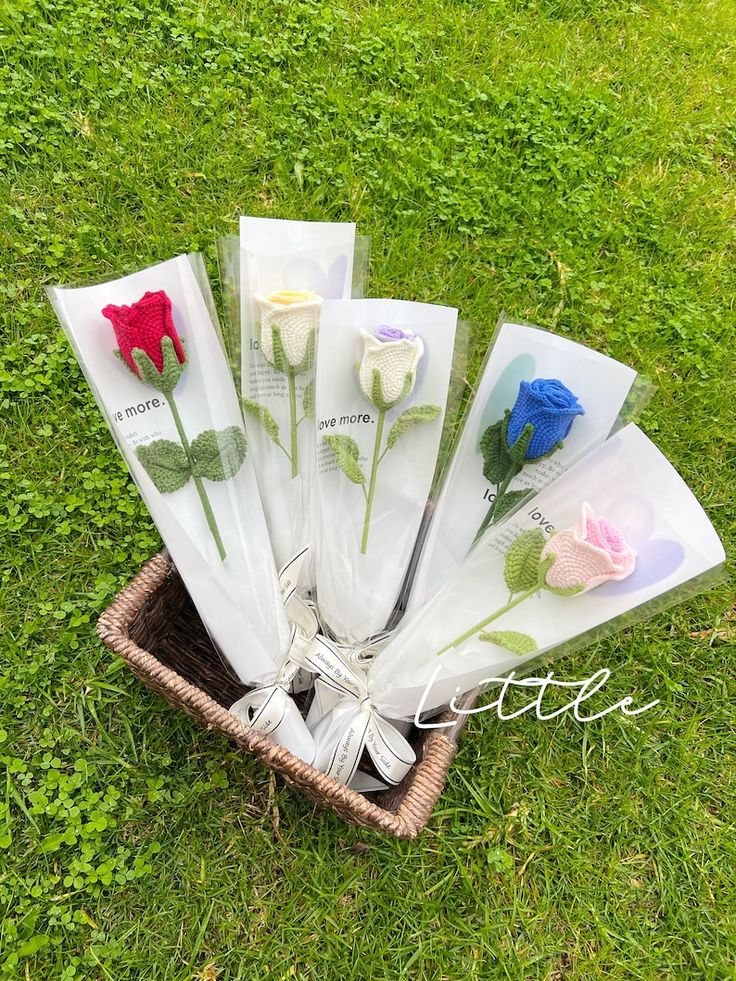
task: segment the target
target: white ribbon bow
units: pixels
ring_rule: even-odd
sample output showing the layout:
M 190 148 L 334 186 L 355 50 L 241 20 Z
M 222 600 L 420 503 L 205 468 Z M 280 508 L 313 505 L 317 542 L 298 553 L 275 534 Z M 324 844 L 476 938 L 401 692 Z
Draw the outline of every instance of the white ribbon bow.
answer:
M 301 758 L 311 763 L 314 755 L 314 744 L 290 693 L 305 690 L 309 685 L 308 670 L 304 658 L 310 648 L 318 628 L 317 619 L 310 605 L 297 594 L 296 587 L 301 567 L 308 550 L 306 547 L 288 562 L 279 573 L 279 584 L 282 597 L 291 626 L 291 632 L 288 653 L 274 680 L 270 684 L 252 689 L 230 707 L 230 711 L 249 727 L 259 732 L 273 736 L 275 742 L 284 745 Z
M 316 635 L 305 659 L 308 668 L 320 674 L 316 684 L 332 689 L 339 697 L 339 702 L 318 722 L 313 731 L 316 745 L 315 766 L 340 783 L 349 784 L 358 769 L 363 750 L 367 749 L 381 779 L 392 786 L 400 783 L 415 761 L 416 756 L 411 746 L 394 725 L 379 714 L 371 702 L 364 672 L 358 667 L 350 663 L 337 647 L 321 635 Z
M 286 658 L 272 683 L 253 689 L 231 706 L 230 710 L 248 726 L 272 737 L 340 783 L 347 784 L 356 776 L 363 750 L 367 750 L 382 780 L 391 785 L 399 784 L 416 760 L 414 750 L 394 725 L 379 715 L 370 701 L 366 676 L 352 655 L 361 651 L 342 650 L 318 633 L 319 625 L 313 607 L 298 595 L 296 588 L 301 566 L 309 549 L 305 548 L 286 564 L 279 574 L 279 585 L 291 628 L 290 644 Z M 290 694 L 308 687 L 307 672 L 319 674 L 314 686 L 323 710 L 312 735 L 319 736 L 320 747 L 301 745 L 297 751 L 292 748 L 295 739 L 304 744 L 299 728 L 306 727 Z

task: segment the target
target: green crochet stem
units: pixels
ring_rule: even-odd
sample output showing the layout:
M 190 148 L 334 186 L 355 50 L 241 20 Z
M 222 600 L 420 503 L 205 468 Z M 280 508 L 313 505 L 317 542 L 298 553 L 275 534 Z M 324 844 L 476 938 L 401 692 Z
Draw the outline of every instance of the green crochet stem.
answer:
M 361 554 L 366 554 L 367 549 L 370 526 L 371 515 L 375 492 L 378 468 L 380 461 L 380 450 L 386 410 L 380 408 L 378 417 L 376 434 L 369 487 L 366 503 L 361 545 Z
M 515 598 L 489 616 L 479 622 L 449 643 L 442 648 L 436 655 L 441 656 L 452 648 L 459 646 L 461 644 L 490 623 L 498 619 L 504 614 L 512 609 L 536 593 L 542 588 L 538 583 L 533 588 L 521 593 Z
M 477 543 L 485 531 L 493 522 L 496 506 L 507 490 L 514 477 L 523 469 L 515 463 L 508 472 L 502 483 L 497 486 L 495 496 L 489 507 L 485 517 L 473 541 L 473 545 Z
M 298 424 L 297 419 L 296 394 L 296 376 L 294 371 L 288 370 L 288 381 L 289 393 L 291 450 L 290 455 L 292 480 L 298 475 L 298 451 L 297 428 Z
M 188 440 L 171 390 L 165 393 L 168 401 L 183 448 L 189 462 L 193 477 L 209 528 L 218 549 L 220 560 L 225 561 L 226 553 L 214 515 L 213 511 L 200 477 L 196 476 L 190 445 Z

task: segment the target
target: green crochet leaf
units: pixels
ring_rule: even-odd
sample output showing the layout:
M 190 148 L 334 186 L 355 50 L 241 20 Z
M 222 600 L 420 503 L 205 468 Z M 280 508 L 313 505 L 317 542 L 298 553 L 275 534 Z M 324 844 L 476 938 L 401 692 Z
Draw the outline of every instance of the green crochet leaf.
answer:
M 302 361 L 297 365 L 288 369 L 295 375 L 300 374 L 306 371 L 313 365 L 315 356 L 316 346 L 316 331 L 312 330 L 308 338 L 307 345 Z
M 491 484 L 498 485 L 506 478 L 514 463 L 509 456 L 503 434 L 509 413 L 507 411 L 505 420 L 500 420 L 486 429 L 480 438 L 480 448 L 484 460 L 483 475 Z
M 245 434 L 239 426 L 231 426 L 219 431 L 207 430 L 199 434 L 191 443 L 192 472 L 196 476 L 215 481 L 225 481 L 236 475 L 242 465 L 246 455 L 247 446 Z
M 440 414 L 441 410 L 440 406 L 427 404 L 410 408 L 403 412 L 396 420 L 389 431 L 387 439 L 387 447 L 392 448 L 398 440 L 402 436 L 415 425 L 422 422 L 430 422 L 436 420 Z
M 138 377 L 121 353 L 120 349 L 115 349 L 113 353 L 131 374 Z
M 534 653 L 537 649 L 536 643 L 532 637 L 523 633 L 514 631 L 493 631 L 491 632 L 482 632 L 479 636 L 480 640 L 494 644 L 519 655 L 526 655 Z
M 386 409 L 387 407 L 384 401 L 382 384 L 380 371 L 374 368 L 372 372 L 372 402 L 380 409 Z
M 359 448 L 354 439 L 345 435 L 329 435 L 322 438 L 328 443 L 334 452 L 338 465 L 343 472 L 353 483 L 363 484 L 367 481 L 359 464 Z
M 573 596 L 585 591 L 585 588 L 583 584 L 574 586 L 564 588 L 545 586 L 548 591 L 561 596 Z
M 534 434 L 534 427 L 532 423 L 527 423 L 522 430 L 521 434 L 513 445 L 506 450 L 512 461 L 521 469 L 526 462 L 525 455 L 528 447 Z M 504 444 L 507 445 L 507 427 L 510 413 L 504 420 L 503 435 Z
M 290 372 L 290 367 L 281 336 L 281 330 L 279 324 L 274 324 L 272 328 L 273 358 L 273 365 L 279 372 L 286 373 Z
M 148 384 L 167 395 L 171 394 L 177 385 L 185 366 L 179 362 L 172 340 L 169 336 L 162 338 L 161 345 L 163 360 L 163 369 L 160 373 L 156 366 L 149 356 L 141 348 L 132 348 L 131 355 L 140 372 L 142 381 Z
M 263 426 L 269 436 L 276 444 L 280 444 L 280 436 L 278 424 L 272 414 L 267 407 L 253 400 L 242 397 L 241 402 L 243 409 L 247 412 L 256 417 Z
M 493 513 L 493 523 L 496 523 L 524 500 L 531 495 L 532 491 L 528 489 L 520 489 L 522 490 L 507 491 L 499 496 L 495 505 Z
M 514 540 L 507 550 L 505 558 L 504 577 L 507 587 L 512 594 L 532 589 L 538 584 L 541 588 L 540 575 L 540 556 L 546 542 L 545 534 L 540 528 L 524 531 Z
M 186 485 L 191 475 L 190 465 L 184 448 L 178 443 L 168 440 L 159 439 L 136 448 L 136 456 L 159 491 L 163 493 L 171 493 Z
M 304 414 L 306 418 L 314 419 L 315 415 L 315 381 L 313 379 L 309 381 L 305 387 L 302 400 Z
M 375 406 L 381 410 L 386 411 L 401 403 L 411 392 L 414 384 L 414 377 L 412 373 L 406 373 L 404 384 L 401 392 L 395 400 L 388 402 L 384 400 L 382 383 L 380 371 L 374 367 L 372 374 L 372 384 L 371 388 L 372 396 L 371 400 Z

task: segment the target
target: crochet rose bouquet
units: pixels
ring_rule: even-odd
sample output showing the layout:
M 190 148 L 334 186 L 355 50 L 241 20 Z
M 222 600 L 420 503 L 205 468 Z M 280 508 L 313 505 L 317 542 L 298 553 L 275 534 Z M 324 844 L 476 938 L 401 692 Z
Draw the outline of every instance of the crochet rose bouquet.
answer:
M 507 602 L 445 645 L 439 653 L 443 654 L 477 635 L 479 639 L 523 655 L 537 651 L 536 641 L 527 634 L 517 631 L 486 631 L 487 627 L 541 591 L 547 590 L 560 596 L 576 596 L 607 582 L 622 581 L 635 571 L 636 553 L 617 527 L 606 517 L 597 518 L 590 505 L 585 501 L 574 527 L 553 533 L 548 540 L 539 528 L 526 530 L 513 540 L 506 550 L 504 558 L 504 582 L 510 593 Z
M 324 435 L 324 440 L 333 450 L 337 464 L 348 479 L 362 489 L 365 502 L 360 551 L 365 556 L 368 547 L 372 510 L 377 486 L 379 466 L 384 457 L 397 443 L 404 434 L 418 424 L 437 420 L 442 411 L 439 405 L 427 404 L 406 408 L 394 421 L 384 443 L 383 438 L 387 412 L 407 401 L 415 386 L 417 368 L 424 352 L 423 340 L 412 332 L 380 324 L 374 331 L 360 330 L 363 346 L 362 356 L 357 367 L 357 377 L 362 393 L 378 411 L 377 415 L 369 478 L 363 471 L 359 462 L 359 450 L 354 438 L 344 435 Z
M 185 255 L 115 281 L 78 289 L 56 288 L 49 293 L 125 460 L 219 653 L 249 690 L 229 708 L 236 717 L 337 780 L 367 792 L 401 782 L 414 764 L 410 721 L 434 716 L 458 694 L 480 689 L 506 672 L 529 670 L 536 660 L 570 652 L 701 588 L 706 574 L 723 562 L 723 548 L 699 504 L 659 451 L 634 425 L 622 425 L 639 402 L 637 373 L 616 361 L 538 328 L 502 321 L 455 443 L 450 395 L 461 341 L 454 307 L 387 299 L 350 299 L 355 227 L 243 218 L 238 258 L 240 392 L 236 390 L 215 321 L 201 261 Z M 292 696 L 305 691 L 301 709 Z
M 204 480 L 224 481 L 236 476 L 246 456 L 246 436 L 240 425 L 232 425 L 221 431 L 210 429 L 200 432 L 190 443 L 173 395 L 187 363 L 185 352 L 174 325 L 170 299 L 162 289 L 156 292 L 146 292 L 142 298 L 130 305 L 107 305 L 101 313 L 111 322 L 119 347 L 116 353 L 141 383 L 161 392 L 166 398 L 178 435 L 178 441 L 157 439 L 137 447 L 135 452 L 140 462 L 157 489 L 163 493 L 172 493 L 185 486 L 191 478 L 195 486 L 209 527 L 222 561 L 226 559 L 226 552 L 205 486 Z
M 316 389 L 316 419 L 318 434 L 315 555 L 317 597 L 322 619 L 339 642 L 362 643 L 387 629 L 409 566 L 431 488 L 441 442 L 456 337 L 457 311 L 451 308 L 392 300 L 369 299 L 324 302 L 318 347 Z
M 530 496 L 529 489 L 510 490 L 509 486 L 527 463 L 534 463 L 550 457 L 562 448 L 577 416 L 586 414 L 576 396 L 558 379 L 536 378 L 530 382 L 522 380 L 513 408 L 504 412 L 504 418 L 489 426 L 483 433 L 479 442 L 483 460 L 483 475 L 494 488 L 491 502 L 475 537 L 476 542 L 489 525 L 496 522 Z
M 277 447 L 282 451 L 289 461 L 292 479 L 299 477 L 299 426 L 314 417 L 314 381 L 311 371 L 313 367 L 321 298 L 310 290 L 294 291 L 281 290 L 266 297 L 254 296 L 260 307 L 260 319 L 258 327 L 258 343 L 262 356 L 275 372 L 284 375 L 287 381 L 289 411 L 288 434 L 285 447 L 279 425 L 267 406 L 244 396 L 242 401 L 245 410 L 258 420 Z M 297 397 L 297 380 L 308 373 L 309 378 L 302 388 L 300 409 Z

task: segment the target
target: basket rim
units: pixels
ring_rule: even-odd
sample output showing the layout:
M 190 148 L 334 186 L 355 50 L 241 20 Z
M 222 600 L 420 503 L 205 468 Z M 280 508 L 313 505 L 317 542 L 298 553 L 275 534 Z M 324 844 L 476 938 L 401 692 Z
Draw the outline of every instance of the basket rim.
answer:
M 167 552 L 163 550 L 146 562 L 132 581 L 117 594 L 112 603 L 100 616 L 97 625 L 98 635 L 105 645 L 123 658 L 143 681 L 150 679 L 158 690 L 165 690 L 178 701 L 186 704 L 194 715 L 209 729 L 215 729 L 247 750 L 290 783 L 297 784 L 318 802 L 359 825 L 388 833 L 400 839 L 413 839 L 423 830 L 443 789 L 449 767 L 457 750 L 456 739 L 461 726 L 450 729 L 455 739 L 448 738 L 444 730 L 434 729 L 423 740 L 421 757 L 406 776 L 407 789 L 395 811 L 389 811 L 295 756 L 290 751 L 271 742 L 267 736 L 250 729 L 208 694 L 165 665 L 131 638 L 130 627 L 145 603 L 176 569 Z

